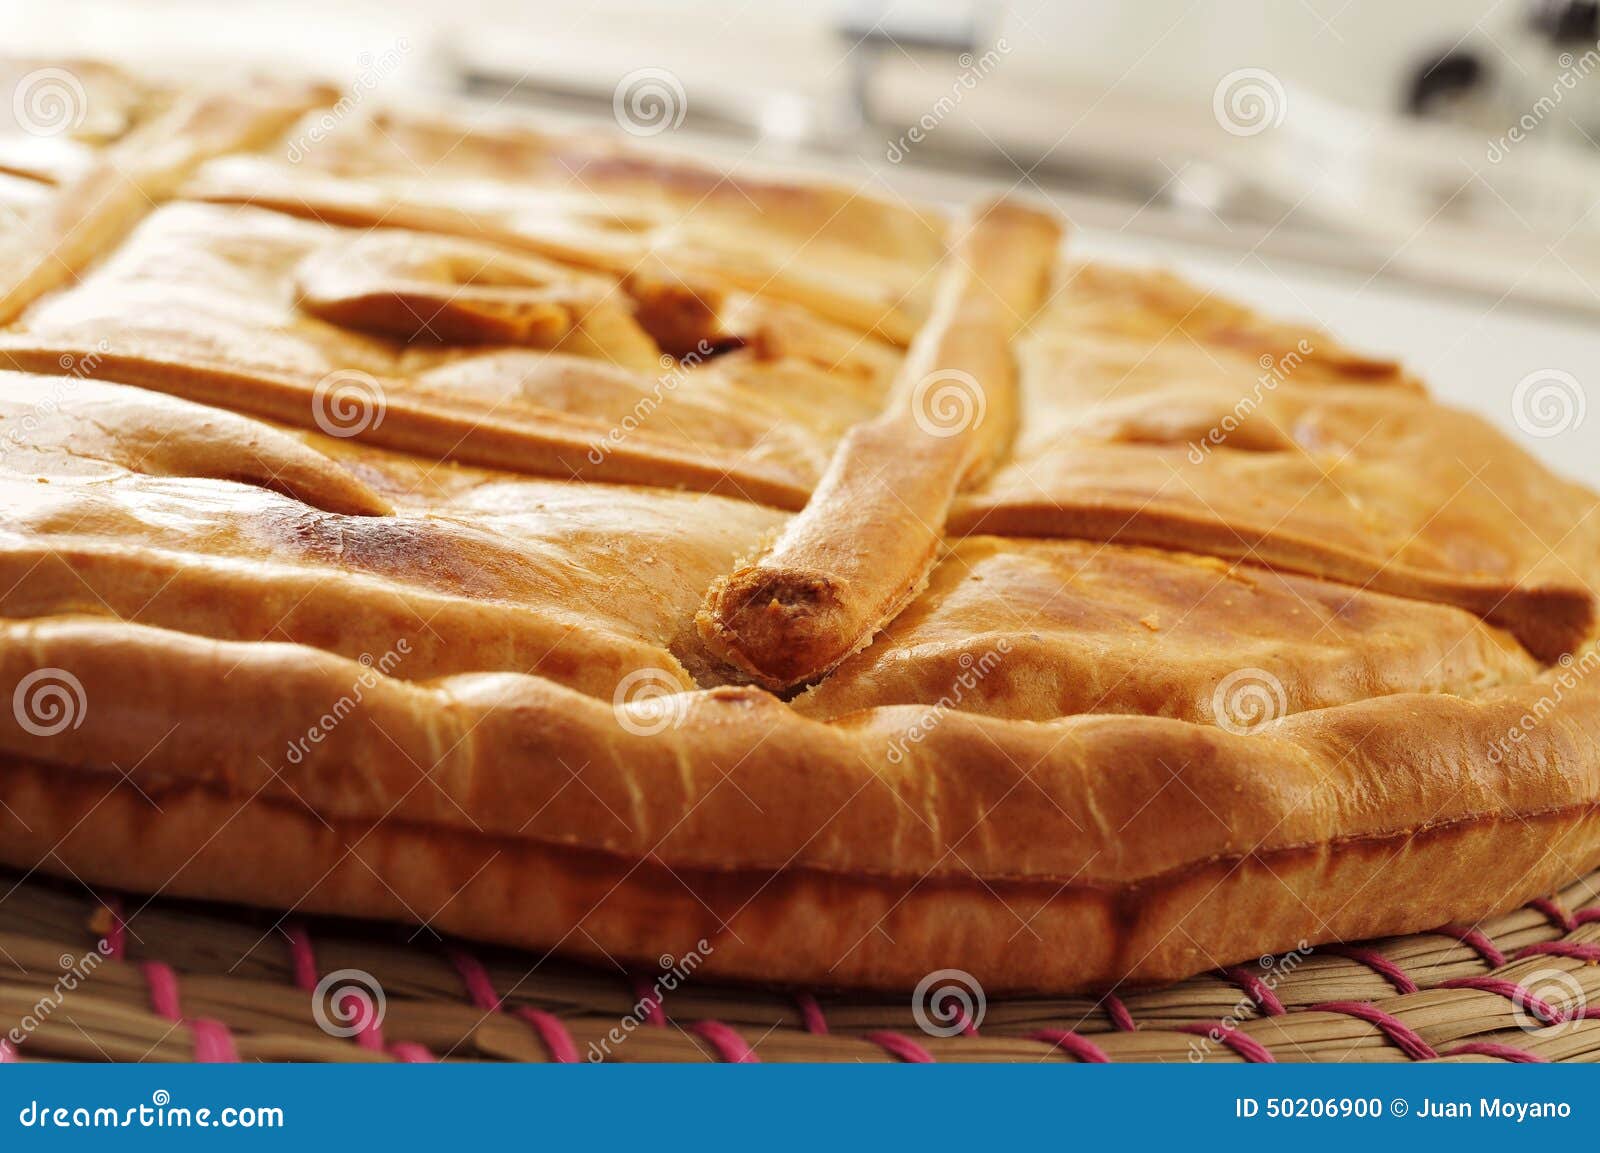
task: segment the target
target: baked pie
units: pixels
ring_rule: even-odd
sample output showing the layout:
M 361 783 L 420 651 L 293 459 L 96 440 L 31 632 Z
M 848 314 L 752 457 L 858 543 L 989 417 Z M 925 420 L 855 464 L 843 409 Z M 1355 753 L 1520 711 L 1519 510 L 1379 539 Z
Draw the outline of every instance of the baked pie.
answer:
M 468 114 L 337 109 L 333 92 L 266 80 L 198 94 L 124 81 L 84 87 L 108 114 L 44 151 L 0 150 L 0 200 L 12 210 L 0 262 L 0 482 L 5 488 L 0 610 L 0 859 L 97 886 L 425 924 L 442 933 L 627 964 L 707 943 L 703 969 L 729 979 L 908 988 L 934 968 L 966 969 L 991 992 L 1158 982 L 1307 942 L 1407 932 L 1502 911 L 1600 863 L 1600 707 L 1597 495 L 1553 475 L 1478 418 L 1435 403 L 1407 371 L 1165 275 L 1078 261 L 1054 214 L 1008 199 L 951 214 L 849 189 L 714 171 L 694 161 Z

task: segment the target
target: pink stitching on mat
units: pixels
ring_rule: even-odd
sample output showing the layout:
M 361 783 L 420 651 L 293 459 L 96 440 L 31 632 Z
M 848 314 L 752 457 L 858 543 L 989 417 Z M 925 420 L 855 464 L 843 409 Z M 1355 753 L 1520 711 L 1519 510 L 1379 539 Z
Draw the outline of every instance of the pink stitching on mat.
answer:
M 144 961 L 139 966 L 147 985 L 152 1012 L 170 1021 L 182 1021 L 182 1016 L 178 991 L 177 976 L 169 965 L 157 961 Z
M 1549 898 L 1536 898 L 1527 902 L 1527 906 L 1540 912 L 1554 925 L 1564 932 L 1570 932 L 1577 927 L 1577 923 L 1574 919 L 1559 903 Z
M 1112 1025 L 1119 1031 L 1132 1032 L 1137 1030 L 1137 1026 L 1130 1012 L 1124 1002 L 1113 993 L 1107 993 L 1103 996 L 1102 1001 Z
M 943 1005 L 953 998 L 957 1002 L 950 1008 L 950 1020 L 962 1035 L 975 1038 L 979 1035 L 975 1023 L 953 991 L 942 1002 L 939 995 L 940 990 L 935 990 L 934 998 L 928 1007 L 930 1012 L 937 1019 L 943 1019 Z
M 735 1029 L 725 1023 L 712 1019 L 703 1019 L 690 1025 L 688 1029 L 707 1040 L 722 1060 L 732 1063 L 760 1063 L 758 1058 Z M 645 1024 L 656 1027 L 665 1027 L 668 1023 L 661 998 L 650 981 L 641 974 L 630 974 L 630 981 L 638 1004 L 645 1006 Z
M 630 984 L 636 999 L 636 1004 L 644 1006 L 645 1010 L 644 1023 L 656 1027 L 664 1027 L 668 1022 L 662 1006 L 661 998 L 655 994 L 653 984 L 641 974 L 630 974 Z
M 289 942 L 292 977 L 295 984 L 305 992 L 313 995 L 320 983 L 319 972 L 307 930 L 299 923 L 290 923 L 283 927 Z M 373 1052 L 384 1052 L 386 1048 L 381 1027 L 374 1013 L 363 1018 L 353 1038 L 358 1046 Z
M 1276 1058 L 1265 1046 L 1235 1029 L 1223 1027 L 1221 1023 L 1211 1026 L 1202 1022 L 1175 1026 L 1174 1031 L 1210 1038 L 1227 1046 L 1248 1063 L 1276 1063 Z
M 1471 948 L 1493 969 L 1501 968 L 1507 963 L 1507 959 L 1488 936 L 1476 927 L 1447 925 L 1431 930 L 1434 934 L 1450 937 Z
M 144 961 L 138 965 L 147 985 L 153 1012 L 171 1022 L 188 1025 L 194 1044 L 194 1059 L 202 1063 L 238 1063 L 239 1057 L 231 1032 L 225 1023 L 211 1018 L 198 1018 L 186 1021 L 182 1012 L 176 971 L 162 961 Z
M 565 1025 L 556 1015 L 528 1006 L 512 1008 L 510 1014 L 528 1024 L 540 1041 L 552 1061 L 556 1063 L 578 1063 L 580 1059 L 578 1047 Z M 504 1001 L 495 989 L 486 969 L 477 958 L 459 947 L 448 946 L 445 953 L 456 969 L 470 998 L 476 1007 L 485 1012 L 503 1012 Z
M 1030 1034 L 1031 1039 L 1049 1044 L 1064 1051 L 1081 1063 L 1111 1063 L 1109 1057 L 1098 1045 L 1072 1030 L 1061 1030 L 1043 1029 Z
M 289 922 L 281 926 L 289 944 L 292 983 L 304 992 L 314 995 L 320 983 L 319 970 L 307 928 L 298 922 Z M 424 1045 L 412 1042 L 398 1042 L 386 1044 L 378 1016 L 374 1013 L 361 1019 L 360 1028 L 352 1037 L 358 1046 L 369 1051 L 386 1053 L 405 1063 L 433 1063 L 436 1059 Z
M 1548 1063 L 1546 1058 L 1524 1050 L 1501 1044 L 1490 1042 L 1472 1042 L 1460 1046 L 1441 1055 L 1447 1057 L 1474 1054 L 1495 1057 L 1505 1061 L 1521 1063 Z
M 1357 1018 L 1374 1026 L 1392 1043 L 1413 1060 L 1434 1060 L 1439 1054 L 1418 1034 L 1400 1019 L 1369 1003 L 1359 1002 L 1328 1002 L 1311 1006 L 1309 1011 L 1319 1011 L 1337 1013 Z
M 1567 1016 L 1534 995 L 1523 986 L 1513 981 L 1490 977 L 1468 977 L 1441 982 L 1438 988 L 1461 988 L 1485 991 L 1512 1001 L 1518 1006 L 1528 1010 L 1544 1025 L 1557 1024 L 1567 1021 Z
M 239 1059 L 236 1045 L 231 1032 L 224 1022 L 202 1017 L 186 1023 L 181 1011 L 176 972 L 167 964 L 147 960 L 139 966 L 146 983 L 153 1012 L 171 1022 L 188 1025 L 194 1044 L 194 1060 L 203 1063 L 237 1063 Z M 102 905 L 110 915 L 112 924 L 105 937 L 108 953 L 114 960 L 125 961 L 126 935 L 121 898 L 114 895 L 103 900 Z
M 388 1052 L 402 1063 L 435 1063 L 437 1059 L 426 1047 L 418 1043 L 401 1041 L 393 1044 L 388 1048 Z
M 358 1046 L 374 1052 L 387 1052 L 389 1048 L 376 1012 L 359 1016 L 359 1026 L 353 1038 Z M 356 1006 L 350 1011 L 354 1013 L 362 1013 L 359 997 Z
M 714 1020 L 701 1020 L 690 1025 L 690 1031 L 707 1041 L 722 1061 L 729 1063 L 760 1063 L 758 1057 L 736 1030 L 722 1022 Z
M 1518 951 L 1515 958 L 1520 959 L 1533 955 L 1552 955 L 1579 959 L 1589 963 L 1600 963 L 1600 944 L 1581 943 L 1563 940 L 1556 940 L 1529 945 Z
M 1376 951 L 1340 943 L 1335 943 L 1322 946 L 1323 953 L 1349 959 L 1370 969 L 1392 986 L 1398 993 L 1407 994 L 1418 992 L 1418 986 L 1400 967 Z
M 283 926 L 289 945 L 292 980 L 297 987 L 306 992 L 314 992 L 319 982 L 318 970 L 308 931 L 298 923 L 290 923 Z
M 554 1063 L 579 1063 L 581 1058 L 577 1044 L 564 1023 L 555 1014 L 529 1006 L 517 1006 L 511 1011 L 512 1015 L 521 1019 L 533 1029 L 545 1047 Z
M 1583 908 L 1573 913 L 1573 920 L 1575 924 L 1580 926 L 1586 924 L 1600 922 L 1600 905 Z
M 920 1044 L 911 1038 L 902 1034 L 890 1031 L 877 1031 L 861 1035 L 862 1039 L 875 1044 L 891 1056 L 904 1063 L 936 1063 L 934 1056 Z
M 825 1017 L 818 1001 L 812 994 L 801 992 L 794 994 L 794 1001 L 800 1014 L 802 1024 L 806 1032 L 818 1035 L 828 1035 L 829 1029 Z
M 1242 966 L 1237 966 L 1220 971 L 1221 975 L 1242 990 L 1266 1016 L 1284 1015 L 1286 1009 L 1271 987 L 1261 980 L 1257 974 Z
M 189 1023 L 194 1042 L 195 1060 L 201 1063 L 238 1063 L 239 1056 L 230 1030 L 222 1021 L 206 1018 L 197 1018 Z
M 445 950 L 448 958 L 456 969 L 471 1000 L 476 1007 L 485 1012 L 500 1012 L 503 1001 L 496 992 L 484 966 L 477 958 L 457 947 L 449 946 Z
M 0 1063 L 17 1063 L 19 1059 L 16 1048 L 6 1039 L 0 1037 Z

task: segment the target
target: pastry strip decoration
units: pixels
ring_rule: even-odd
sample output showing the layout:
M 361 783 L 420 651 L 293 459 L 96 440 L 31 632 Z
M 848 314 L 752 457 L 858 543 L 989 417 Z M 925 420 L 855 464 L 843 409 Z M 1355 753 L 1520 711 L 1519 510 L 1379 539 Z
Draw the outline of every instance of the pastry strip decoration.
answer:
M 618 365 L 652 373 L 658 370 L 661 351 L 634 319 L 616 280 L 595 274 L 585 274 L 532 256 L 507 252 L 492 245 L 390 229 L 365 234 L 350 243 L 325 246 L 306 259 L 296 273 L 302 309 L 335 325 L 405 342 L 426 341 L 447 344 L 520 345 L 594 356 Z
M 297 117 L 331 97 L 321 86 L 259 83 L 236 92 L 195 94 L 114 144 L 84 172 L 61 186 L 0 249 L 0 284 L 7 286 L 0 298 L 0 323 L 10 323 L 38 297 L 67 283 L 135 226 L 157 203 L 165 199 L 206 159 L 226 152 L 259 146 L 290 126 Z
M 777 691 L 810 682 L 862 647 L 923 588 L 938 550 L 946 514 L 957 492 L 982 478 L 1007 450 L 1017 419 L 1017 370 L 1010 343 L 1046 298 L 1049 274 L 1063 234 L 1054 218 L 1014 203 L 999 201 L 978 208 L 957 226 L 932 315 L 911 346 L 885 412 L 847 432 L 807 505 L 764 556 L 712 584 L 696 620 L 699 636 L 732 677 Z

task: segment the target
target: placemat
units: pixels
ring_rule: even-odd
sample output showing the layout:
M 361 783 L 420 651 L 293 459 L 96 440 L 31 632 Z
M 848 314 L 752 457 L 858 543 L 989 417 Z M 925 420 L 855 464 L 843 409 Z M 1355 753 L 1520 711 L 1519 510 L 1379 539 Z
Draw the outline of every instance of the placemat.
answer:
M 966 973 L 935 972 L 913 996 L 868 996 L 720 985 L 695 975 L 695 957 L 662 957 L 653 970 L 606 971 L 533 954 L 474 947 L 421 930 L 304 918 L 101 892 L 18 874 L 0 874 L 0 1057 L 7 1060 L 172 1061 L 1001 1061 L 1600 1061 L 1600 875 L 1600 870 L 1560 892 L 1479 924 L 1355 944 L 1305 946 L 1162 988 L 1080 997 L 987 998 Z

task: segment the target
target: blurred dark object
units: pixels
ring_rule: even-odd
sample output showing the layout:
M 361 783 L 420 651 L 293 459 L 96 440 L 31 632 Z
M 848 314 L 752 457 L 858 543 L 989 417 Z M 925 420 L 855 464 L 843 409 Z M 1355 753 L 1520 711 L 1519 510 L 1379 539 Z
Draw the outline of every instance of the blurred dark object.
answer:
M 1592 46 L 1600 39 L 1600 0 L 1535 0 L 1529 19 L 1529 26 L 1555 46 L 1566 46 L 1586 42 Z
M 1439 115 L 1447 106 L 1480 89 L 1490 80 L 1492 74 L 1483 59 L 1473 52 L 1458 49 L 1445 52 L 1424 62 L 1423 66 L 1412 77 L 1405 103 L 1405 111 L 1414 116 Z
M 878 0 L 858 0 L 843 11 L 835 27 L 851 61 L 851 97 L 860 125 L 875 123 L 872 88 L 880 56 L 887 51 L 936 53 L 952 59 L 976 51 L 988 32 L 987 10 L 975 4 L 952 15 L 912 6 L 909 10 Z
M 1582 152 L 1600 147 L 1600 80 L 1592 75 L 1600 70 L 1600 0 L 1533 0 L 1515 13 L 1501 18 L 1499 27 L 1475 26 L 1446 49 L 1421 60 L 1406 80 L 1401 103 L 1407 114 L 1480 132 L 1499 145 L 1499 155 L 1505 154 L 1507 146 L 1537 132 L 1543 146 L 1563 146 Z M 1500 162 L 1491 149 L 1491 162 Z

